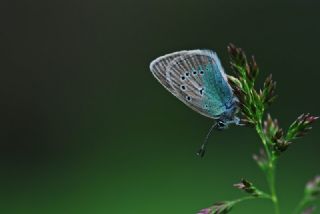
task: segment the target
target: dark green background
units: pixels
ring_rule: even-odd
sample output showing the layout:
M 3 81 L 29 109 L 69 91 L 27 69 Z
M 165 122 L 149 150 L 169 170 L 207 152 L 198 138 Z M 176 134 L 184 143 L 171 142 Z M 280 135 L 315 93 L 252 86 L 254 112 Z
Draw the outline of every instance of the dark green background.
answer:
M 194 154 L 212 122 L 189 109 L 171 95 L 154 79 L 149 70 L 149 62 L 160 55 L 184 49 L 207 48 L 213 49 L 219 54 L 226 71 L 230 73 L 226 48 L 228 42 L 233 42 L 255 56 L 261 68 L 261 79 L 271 72 L 277 82 L 279 98 L 270 110 L 285 128 L 302 112 L 309 112 L 319 116 L 319 78 L 320 22 L 319 3 L 313 0 L 287 1 L 212 0 L 200 1 L 165 0 L 159 1 L 110 1 L 106 0 L 78 1 L 5 1 L 0 2 L 0 63 L 1 134 L 0 147 L 0 214 L 107 214 L 111 213 L 156 214 L 191 214 L 219 200 L 233 199 L 245 195 L 231 186 L 244 176 L 262 188 L 266 188 L 264 177 L 251 159 L 251 155 L 259 150 L 260 142 L 254 131 L 248 128 L 236 127 L 223 132 L 217 132 L 211 138 L 208 152 L 204 159 L 199 159 Z M 277 176 L 277 183 L 282 212 L 289 213 L 301 196 L 305 182 L 320 172 L 320 132 L 320 124 L 315 124 L 314 130 L 305 138 L 298 141 L 280 158 Z M 273 213 L 270 201 L 257 200 L 243 203 L 236 207 L 233 213 Z

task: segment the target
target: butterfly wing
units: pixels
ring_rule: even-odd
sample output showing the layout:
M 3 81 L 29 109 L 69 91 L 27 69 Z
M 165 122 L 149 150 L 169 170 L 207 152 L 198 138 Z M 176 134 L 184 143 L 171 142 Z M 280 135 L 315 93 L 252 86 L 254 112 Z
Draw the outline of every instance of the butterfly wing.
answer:
M 227 82 L 227 78 L 225 74 L 218 58 L 214 52 L 209 50 L 193 50 L 191 51 L 185 51 L 179 52 L 174 55 L 166 55 L 161 60 L 167 59 L 167 64 L 161 64 L 167 69 L 165 70 L 166 78 L 160 81 L 167 89 L 188 106 L 194 110 L 205 116 L 216 119 L 220 117 L 224 113 L 232 106 L 234 106 L 235 99 L 231 88 Z M 166 56 L 171 56 L 171 58 L 166 58 Z M 165 86 L 163 82 L 163 81 L 165 81 Z
M 150 65 L 150 69 L 155 78 L 168 90 L 173 94 L 175 94 L 175 92 L 171 86 L 169 81 L 166 78 L 166 71 L 167 67 L 174 59 L 183 55 L 187 53 L 189 51 L 178 51 L 180 52 L 176 52 L 159 57 L 151 62 Z

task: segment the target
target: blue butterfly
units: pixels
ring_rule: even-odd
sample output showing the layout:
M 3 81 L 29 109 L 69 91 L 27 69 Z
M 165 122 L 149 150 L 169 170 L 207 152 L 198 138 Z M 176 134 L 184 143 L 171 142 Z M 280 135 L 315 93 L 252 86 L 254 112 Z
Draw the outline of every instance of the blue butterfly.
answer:
M 215 122 L 210 129 L 200 149 L 197 153 L 198 155 L 203 156 L 205 152 L 205 148 L 210 134 L 214 129 L 222 130 L 227 128 L 231 124 L 241 125 L 240 120 L 236 115 L 239 109 L 238 104 L 238 100 L 234 94 L 231 87 L 228 82 L 227 77 L 216 53 L 210 50 L 191 50 L 187 51 L 181 51 L 168 54 L 160 57 L 151 62 L 150 69 L 155 78 L 169 91 L 180 100 L 192 109 L 201 114 L 207 117 L 212 118 Z

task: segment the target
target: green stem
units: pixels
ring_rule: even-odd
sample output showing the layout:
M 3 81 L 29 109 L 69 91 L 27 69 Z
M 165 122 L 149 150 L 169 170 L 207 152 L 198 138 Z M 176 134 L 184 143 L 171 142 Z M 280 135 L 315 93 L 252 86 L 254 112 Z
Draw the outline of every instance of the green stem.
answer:
M 230 202 L 233 206 L 234 205 L 241 202 L 248 200 L 255 199 L 271 199 L 271 195 L 270 197 L 269 195 L 264 193 L 265 194 L 258 196 L 260 197 L 248 196 L 244 197 L 234 200 Z
M 269 168 L 270 167 L 268 171 L 269 183 L 271 193 L 271 197 L 274 204 L 275 209 L 275 213 L 278 214 L 280 213 L 278 200 L 276 192 L 275 177 L 275 171 L 276 169 L 275 160 L 272 160 L 271 159 Z
M 263 131 L 262 124 L 261 126 L 262 122 L 260 120 L 259 123 L 256 127 L 256 130 L 258 134 L 261 139 L 265 150 L 269 161 L 269 163 L 271 159 L 272 161 L 272 156 L 270 150 L 268 146 L 266 137 Z
M 261 139 L 268 158 L 268 167 L 266 173 L 267 180 L 271 194 L 271 199 L 274 205 L 275 214 L 280 214 L 279 204 L 276 192 L 275 177 L 276 163 L 276 159 L 274 155 L 270 150 L 269 145 L 268 147 L 268 142 L 270 142 L 270 141 L 263 131 L 261 119 L 258 124 L 256 126 L 256 130 L 258 134 Z
M 233 206 L 234 205 L 236 204 L 244 201 L 247 200 L 255 199 L 255 197 L 249 196 L 241 198 L 235 200 L 231 202 Z

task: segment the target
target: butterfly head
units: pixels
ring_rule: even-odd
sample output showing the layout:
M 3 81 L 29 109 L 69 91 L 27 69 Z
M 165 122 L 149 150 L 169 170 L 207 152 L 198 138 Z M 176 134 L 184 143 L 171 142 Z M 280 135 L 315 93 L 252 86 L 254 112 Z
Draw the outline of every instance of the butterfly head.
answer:
M 233 119 L 229 120 L 231 119 L 226 120 L 220 119 L 217 120 L 216 127 L 217 130 L 224 130 L 228 128 L 230 128 L 228 127 L 232 124 L 238 125 L 242 125 L 240 123 L 240 118 L 239 118 L 236 116 L 234 116 Z
M 216 129 L 219 130 L 223 130 L 228 128 L 229 126 L 230 125 L 226 122 L 222 120 L 218 120 L 216 125 Z

